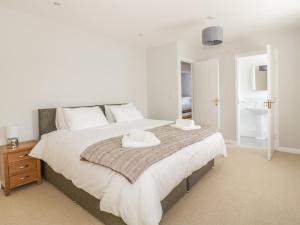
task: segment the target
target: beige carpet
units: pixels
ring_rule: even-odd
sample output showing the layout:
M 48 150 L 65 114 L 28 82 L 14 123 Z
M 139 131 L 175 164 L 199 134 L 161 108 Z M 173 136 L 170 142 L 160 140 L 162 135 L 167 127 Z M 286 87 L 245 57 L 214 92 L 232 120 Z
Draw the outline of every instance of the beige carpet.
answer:
M 271 162 L 266 160 L 264 152 L 230 147 L 229 152 L 229 157 L 225 159 L 221 157 L 216 160 L 215 168 L 211 171 L 198 183 L 193 187 L 191 191 L 169 210 L 162 220 L 161 225 L 276 225 L 300 225 L 300 155 L 296 155 L 276 152 Z M 0 225 L 103 225 L 100 222 L 47 182 L 39 186 L 34 184 L 14 190 L 10 197 L 4 197 L 3 193 L 0 194 Z

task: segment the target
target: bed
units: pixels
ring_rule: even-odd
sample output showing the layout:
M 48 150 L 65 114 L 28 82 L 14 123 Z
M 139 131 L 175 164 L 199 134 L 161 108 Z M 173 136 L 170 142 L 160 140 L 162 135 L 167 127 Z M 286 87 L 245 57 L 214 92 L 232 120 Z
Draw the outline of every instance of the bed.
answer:
M 167 123 L 166 121 L 148 120 L 143 120 L 135 122 L 110 125 L 106 127 L 85 130 L 76 132 L 60 131 L 56 131 L 55 120 L 55 115 L 56 109 L 39 109 L 39 128 L 40 136 L 44 135 L 37 148 L 41 148 L 46 149 L 40 157 L 43 161 L 42 166 L 42 173 L 44 178 L 101 221 L 107 225 L 138 225 L 149 224 L 158 225 L 163 212 L 165 212 L 181 198 L 185 193 L 189 191 L 196 182 L 214 166 L 214 157 L 220 154 L 226 156 L 226 147 L 222 136 L 219 132 L 192 147 L 180 151 L 150 167 L 134 184 L 130 184 L 127 180 L 122 178 L 117 174 L 107 168 L 87 162 L 82 162 L 76 154 L 80 149 L 95 141 L 96 135 L 118 135 L 125 132 L 133 128 L 148 129 L 153 127 L 160 126 Z M 90 137 L 89 140 L 82 144 L 84 137 Z M 98 106 L 104 111 L 103 105 Z M 139 189 L 137 193 L 134 189 Z M 105 188 L 98 187 L 105 186 Z M 135 203 L 128 203 L 132 201 Z

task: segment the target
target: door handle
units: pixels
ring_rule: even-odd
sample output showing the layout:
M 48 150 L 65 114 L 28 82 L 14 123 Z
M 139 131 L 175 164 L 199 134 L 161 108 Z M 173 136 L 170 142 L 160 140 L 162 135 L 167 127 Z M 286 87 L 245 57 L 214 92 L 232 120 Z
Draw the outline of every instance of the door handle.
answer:
M 213 100 L 211 101 L 214 102 L 215 106 L 218 106 L 219 104 L 219 100 L 220 99 L 216 98 Z
M 19 169 L 23 169 L 29 167 L 29 165 L 23 165 L 25 166 L 20 166 Z
M 270 100 L 269 98 L 265 103 L 264 101 L 264 105 L 269 109 L 273 108 L 272 107 L 272 104 L 276 102 Z
M 24 179 L 29 178 L 29 176 L 25 176 L 25 177 L 18 178 L 21 180 L 26 180 Z

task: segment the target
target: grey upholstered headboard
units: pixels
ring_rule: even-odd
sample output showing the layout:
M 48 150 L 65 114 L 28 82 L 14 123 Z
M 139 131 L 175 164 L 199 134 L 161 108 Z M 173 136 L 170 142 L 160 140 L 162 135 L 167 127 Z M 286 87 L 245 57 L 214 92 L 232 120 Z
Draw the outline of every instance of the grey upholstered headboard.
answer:
M 55 120 L 56 116 L 56 108 L 49 108 L 47 109 L 39 109 L 38 112 L 39 130 L 39 137 L 43 136 L 42 135 L 56 130 Z M 92 106 L 88 106 L 70 107 L 71 108 L 88 107 L 99 106 L 105 114 L 104 105 L 94 105 Z M 116 105 L 127 104 L 125 103 L 122 103 L 118 104 L 108 104 L 111 105 Z

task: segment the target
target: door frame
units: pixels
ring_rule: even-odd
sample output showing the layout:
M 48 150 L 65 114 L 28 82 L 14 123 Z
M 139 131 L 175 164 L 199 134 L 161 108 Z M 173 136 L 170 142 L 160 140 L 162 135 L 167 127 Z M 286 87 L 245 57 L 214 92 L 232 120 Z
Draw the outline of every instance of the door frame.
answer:
M 191 66 L 191 82 L 192 82 L 191 86 L 191 90 L 192 106 L 192 118 L 194 117 L 193 112 L 193 76 L 193 63 L 196 61 L 194 60 L 182 57 L 178 57 L 178 67 L 177 72 L 178 70 L 177 77 L 177 86 L 178 94 L 177 98 L 178 112 L 178 118 L 182 118 L 182 110 L 181 99 L 182 95 L 181 80 L 181 62 L 185 62 L 190 64 Z
M 242 147 L 260 149 L 268 149 L 264 147 L 255 147 L 251 146 L 241 145 L 240 140 L 240 114 L 239 93 L 239 61 L 238 63 L 239 58 L 250 56 L 263 54 L 267 54 L 267 48 L 266 50 L 256 51 L 237 54 L 235 56 L 235 97 L 236 117 L 236 145 Z M 276 74 L 277 75 L 273 78 L 277 80 L 276 81 L 277 87 L 276 94 L 275 119 L 275 129 L 274 131 L 276 135 L 275 144 L 274 142 L 275 148 L 276 149 L 278 149 L 279 145 L 279 109 L 278 104 L 279 106 L 278 89 L 278 70 Z M 278 61 L 277 59 L 277 65 L 276 65 L 278 68 Z
M 267 52 L 269 53 L 268 49 L 269 50 L 271 50 L 272 55 L 271 53 L 272 60 L 268 59 L 268 66 L 274 70 L 273 73 L 273 88 L 276 89 L 271 91 L 271 95 L 270 100 L 275 102 L 274 106 L 273 107 L 273 113 L 275 114 L 273 120 L 274 124 L 273 129 L 274 133 L 272 134 L 273 136 L 273 142 L 274 140 L 273 147 L 274 147 L 272 150 L 272 143 L 269 139 L 269 146 L 267 154 L 268 160 L 271 160 L 274 153 L 279 147 L 279 52 L 278 48 L 273 48 L 271 44 L 267 44 Z M 274 64 L 274 60 L 275 62 L 273 69 L 272 67 L 272 61 Z M 269 124 L 273 122 L 269 122 L 268 126 L 273 127 Z M 267 84 L 271 86 L 272 88 L 272 84 Z M 268 74 L 268 80 L 270 76 Z M 270 112 L 269 110 L 269 114 L 271 114 Z

